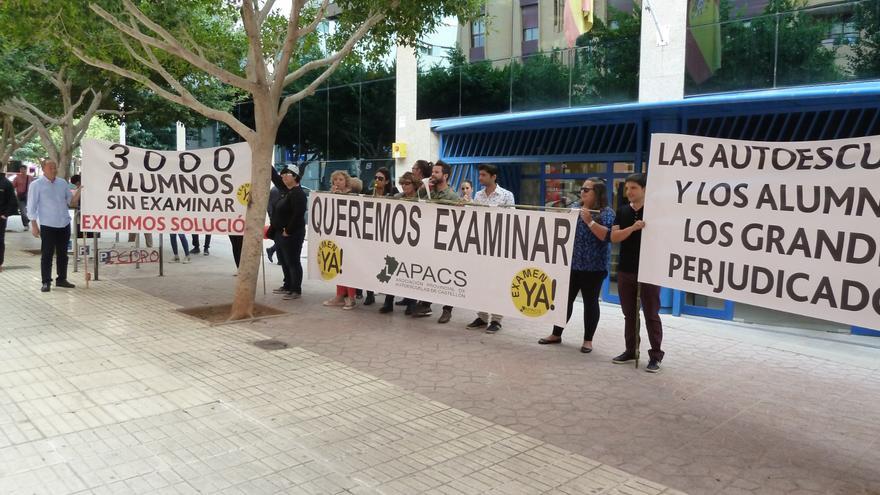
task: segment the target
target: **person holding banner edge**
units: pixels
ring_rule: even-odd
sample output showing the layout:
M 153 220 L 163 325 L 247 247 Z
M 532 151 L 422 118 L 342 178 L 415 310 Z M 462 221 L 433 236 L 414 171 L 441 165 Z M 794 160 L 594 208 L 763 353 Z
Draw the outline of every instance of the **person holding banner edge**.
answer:
M 57 177 L 58 166 L 53 160 L 45 159 L 42 165 L 44 175 L 31 183 L 28 191 L 27 214 L 33 236 L 41 239 L 41 269 L 42 283 L 41 292 L 50 292 L 53 255 L 57 258 L 56 273 L 56 287 L 75 288 L 67 279 L 67 268 L 68 262 L 67 247 L 70 240 L 71 233 L 69 208 L 78 206 L 82 188 L 77 188 L 75 192 L 70 190 L 68 184 L 64 179 Z
M 625 181 L 625 193 L 629 203 L 620 207 L 617 211 L 614 224 L 610 232 L 610 241 L 621 244 L 618 266 L 618 291 L 625 320 L 625 336 L 626 350 L 611 360 L 616 364 L 631 363 L 637 359 L 638 347 L 638 308 L 640 300 L 650 343 L 649 360 L 646 372 L 656 373 L 660 371 L 660 365 L 665 354 L 661 349 L 662 339 L 662 323 L 659 315 L 660 303 L 660 287 L 652 284 L 638 282 L 638 274 L 640 259 L 641 230 L 646 226 L 643 220 L 646 180 L 646 175 L 638 173 L 627 177 Z
M 599 322 L 600 312 L 599 298 L 602 286 L 608 272 L 610 253 L 610 244 L 609 233 L 614 225 L 615 213 L 608 205 L 607 186 L 601 178 L 590 178 L 584 182 L 580 191 L 582 207 L 580 211 L 580 221 L 577 222 L 571 268 L 566 321 L 571 318 L 574 302 L 579 292 L 582 294 L 584 307 L 584 337 L 580 352 L 589 354 L 593 350 L 592 341 Z M 560 344 L 564 327 L 554 326 L 552 334 L 538 341 L 540 345 Z
M 276 244 L 279 248 L 277 252 L 282 263 L 285 279 L 288 283 L 289 292 L 284 296 L 285 300 L 300 299 L 302 291 L 303 270 L 301 260 L 301 254 L 306 230 L 305 215 L 307 206 L 305 194 L 300 186 L 300 178 L 297 171 L 286 168 L 280 174 L 288 191 L 276 204 L 274 208 L 274 217 L 272 224 L 276 230 L 275 236 Z
M 272 211 L 268 236 L 274 239 L 277 250 L 277 255 L 283 271 L 283 285 L 272 292 L 279 294 L 284 294 L 285 301 L 301 298 L 303 271 L 300 257 L 305 234 L 305 221 L 306 197 L 300 186 L 298 166 L 290 165 L 294 168 L 285 168 L 279 173 L 272 166 L 272 179 L 279 193 L 277 201 L 272 207 Z

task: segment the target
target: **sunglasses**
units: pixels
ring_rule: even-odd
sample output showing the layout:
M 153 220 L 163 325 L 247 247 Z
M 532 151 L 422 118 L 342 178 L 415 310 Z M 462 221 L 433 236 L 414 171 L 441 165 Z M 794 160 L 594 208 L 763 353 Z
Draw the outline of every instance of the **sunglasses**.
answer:
M 594 189 L 595 188 L 589 187 L 582 187 L 580 190 L 580 192 L 585 193 L 590 191 Z
M 382 176 L 377 175 L 376 177 L 375 175 L 375 180 L 380 181 L 385 181 L 386 179 Z

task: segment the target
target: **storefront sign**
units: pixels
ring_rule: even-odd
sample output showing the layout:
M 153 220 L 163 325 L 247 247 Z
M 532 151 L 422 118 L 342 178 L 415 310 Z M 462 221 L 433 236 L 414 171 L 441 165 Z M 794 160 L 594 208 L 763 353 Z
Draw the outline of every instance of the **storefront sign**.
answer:
M 250 196 L 251 154 L 249 147 L 245 142 L 222 147 L 175 152 L 147 150 L 104 141 L 87 139 L 82 141 L 82 231 L 105 231 L 216 234 L 240 233 L 244 231 L 244 216 Z
M 471 206 L 458 206 L 313 192 L 309 212 L 309 277 L 342 285 L 463 308 L 528 319 L 548 325 L 565 324 L 570 265 L 578 212 L 543 212 Z
M 656 133 L 652 140 L 639 280 L 710 296 L 868 328 L 880 328 L 880 188 L 880 137 L 828 141 L 783 143 L 738 141 Z

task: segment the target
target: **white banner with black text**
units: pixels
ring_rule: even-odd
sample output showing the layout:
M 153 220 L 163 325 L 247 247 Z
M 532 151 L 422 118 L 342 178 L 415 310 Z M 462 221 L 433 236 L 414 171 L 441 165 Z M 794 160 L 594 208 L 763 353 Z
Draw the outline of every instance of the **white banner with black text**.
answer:
M 880 328 L 880 187 L 880 137 L 810 142 L 753 142 L 656 133 L 652 138 L 641 254 L 640 281 L 734 301 L 867 328 Z
M 461 206 L 325 193 L 311 193 L 309 204 L 308 277 L 341 285 L 462 308 L 527 319 L 544 324 L 565 324 L 570 265 L 578 211 L 550 212 L 471 206 Z
M 159 151 L 142 149 L 116 143 L 85 138 L 82 143 L 82 231 L 107 231 L 208 234 L 239 234 L 243 232 L 246 208 L 250 198 L 251 176 L 251 150 L 245 142 L 220 147 L 182 151 Z

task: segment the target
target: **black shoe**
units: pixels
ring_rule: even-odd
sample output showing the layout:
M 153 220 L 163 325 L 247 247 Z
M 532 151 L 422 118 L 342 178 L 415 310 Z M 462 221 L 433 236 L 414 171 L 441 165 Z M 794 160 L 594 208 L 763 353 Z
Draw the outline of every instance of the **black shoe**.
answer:
M 393 305 L 384 305 L 380 308 L 379 312 L 382 314 L 386 314 L 392 312 L 393 312 Z
M 273 256 L 274 258 L 274 251 L 270 248 L 266 248 L 265 250 L 269 261 L 270 263 L 274 263 Z
M 205 256 L 209 256 L 209 248 L 207 247 L 205 247 L 203 254 Z
M 471 329 L 477 329 L 482 328 L 487 326 L 487 322 L 483 320 L 480 318 L 476 318 L 475 320 L 466 326 L 466 328 Z
M 408 304 L 405 310 L 405 315 L 410 316 L 415 312 L 415 304 Z
M 375 297 L 373 293 L 368 293 L 363 303 L 364 306 L 369 306 L 374 304 L 375 302 Z
M 66 280 L 57 280 L 55 284 L 57 286 L 55 287 L 68 288 L 75 288 L 76 286 L 65 279 Z
M 612 359 L 612 362 L 616 364 L 624 364 L 636 361 L 635 360 L 635 355 L 625 352 L 617 356 Z
M 494 322 L 491 322 L 486 330 L 486 333 L 491 334 L 497 333 L 502 327 L 502 325 L 498 322 L 492 321 Z
M 438 323 L 443 324 L 447 323 L 451 320 L 452 314 L 452 310 L 450 309 L 446 309 L 444 308 L 442 312 L 440 319 L 439 317 Z
M 190 251 L 190 254 L 197 254 L 201 252 L 199 247 L 198 246 L 194 246 Z
M 289 289 L 283 286 L 271 291 L 275 294 L 286 294 L 292 291 Z
M 50 290 L 50 283 L 43 283 L 41 288 L 41 292 L 49 292 Z
M 402 300 L 396 302 L 395 305 L 398 306 L 405 306 L 409 305 L 409 303 L 406 299 L 402 299 Z
M 413 316 L 418 318 L 431 316 L 433 313 L 430 305 L 419 305 L 413 312 Z
M 654 360 L 656 359 L 651 359 L 645 370 L 646 372 L 653 373 L 659 373 L 660 371 L 660 361 Z

